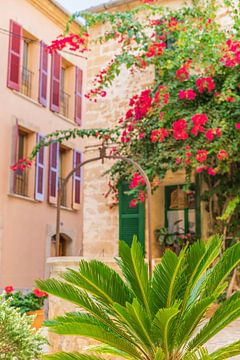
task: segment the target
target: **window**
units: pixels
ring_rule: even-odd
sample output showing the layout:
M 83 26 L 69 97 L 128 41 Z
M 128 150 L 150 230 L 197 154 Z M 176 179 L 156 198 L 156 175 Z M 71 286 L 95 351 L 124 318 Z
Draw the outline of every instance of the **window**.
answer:
M 15 174 L 14 185 L 14 193 L 20 195 L 24 196 L 28 196 L 28 171 L 27 169 L 24 171 L 16 170 Z M 17 160 L 18 161 L 26 157 L 27 145 L 27 133 L 22 132 L 24 131 L 19 131 L 18 138 Z
M 72 239 L 66 235 L 64 234 L 60 234 L 60 239 L 59 243 L 58 256 L 71 256 L 72 251 L 71 250 L 72 243 Z M 56 235 L 54 235 L 51 240 L 51 252 L 50 256 L 52 257 L 56 257 L 57 256 Z
M 183 188 L 184 186 L 182 183 L 181 185 L 165 186 L 165 225 L 168 230 L 169 234 L 178 235 L 189 234 L 192 236 L 200 236 L 199 206 L 198 193 L 197 193 L 195 184 L 191 184 L 189 189 L 186 193 Z
M 32 89 L 33 75 L 34 75 L 32 71 L 29 70 L 29 53 L 30 41 L 25 39 L 24 38 L 23 45 L 23 57 L 22 62 L 21 81 L 21 93 L 29 97 L 31 97 L 32 93 Z
M 61 67 L 61 73 L 60 92 L 60 114 L 61 114 L 65 117 L 69 118 L 70 117 L 69 108 L 70 99 L 70 95 L 71 94 L 67 93 L 66 85 L 67 79 L 67 67 Z

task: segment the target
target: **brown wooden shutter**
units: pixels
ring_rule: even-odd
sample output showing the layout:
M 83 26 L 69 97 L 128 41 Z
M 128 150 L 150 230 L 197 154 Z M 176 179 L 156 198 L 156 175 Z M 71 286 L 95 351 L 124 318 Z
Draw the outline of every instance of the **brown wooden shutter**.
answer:
M 40 44 L 40 61 L 39 80 L 39 103 L 46 107 L 47 105 L 47 97 L 48 69 L 48 54 L 46 50 L 48 46 L 41 41 Z
M 58 183 L 58 172 L 59 152 L 59 143 L 52 143 L 49 147 L 49 202 L 52 203 L 56 203 L 57 199 Z
M 21 70 L 20 72 L 21 58 L 21 54 L 22 32 L 22 27 L 14 21 L 10 19 L 10 24 L 9 45 L 8 66 L 7 86 L 12 89 L 19 91 L 20 89 L 20 78 Z
M 55 112 L 59 112 L 60 106 L 60 92 L 61 72 L 61 56 L 57 53 L 52 52 L 52 56 L 51 71 L 51 76 L 50 105 L 50 109 Z
M 83 99 L 82 95 L 83 91 L 83 72 L 80 68 L 76 67 L 75 78 L 75 122 L 79 125 L 81 125 L 82 119 L 82 101 Z
M 82 170 L 80 167 L 74 174 L 73 177 L 73 208 L 77 210 L 81 209 L 80 208 L 81 198 L 81 194 Z M 73 163 L 74 168 L 82 162 L 82 155 L 80 151 L 74 150 L 74 154 Z

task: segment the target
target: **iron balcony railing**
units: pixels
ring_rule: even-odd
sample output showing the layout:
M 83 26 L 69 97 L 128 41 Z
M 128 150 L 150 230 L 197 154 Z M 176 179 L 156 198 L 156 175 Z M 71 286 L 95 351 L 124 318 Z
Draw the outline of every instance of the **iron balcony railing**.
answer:
M 67 205 L 67 188 L 65 187 L 63 187 L 62 194 L 60 202 L 61 206 L 62 206 L 66 207 Z M 64 180 L 65 179 L 60 177 L 58 178 L 59 186 L 62 186 Z
M 60 92 L 60 114 L 67 118 L 69 118 L 69 109 L 70 95 L 62 90 Z
M 32 86 L 34 73 L 26 68 L 24 67 L 22 67 L 21 80 L 21 93 L 29 97 L 31 97 L 32 93 Z
M 18 170 L 14 173 L 15 178 L 14 183 L 14 193 L 18 195 L 24 196 L 28 196 L 28 177 L 27 170 L 26 170 L 23 172 L 22 172 Z

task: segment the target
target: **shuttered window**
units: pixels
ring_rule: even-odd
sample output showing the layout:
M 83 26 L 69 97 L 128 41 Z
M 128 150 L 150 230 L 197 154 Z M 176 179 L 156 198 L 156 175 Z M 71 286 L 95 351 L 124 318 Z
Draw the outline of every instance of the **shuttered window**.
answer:
M 141 203 L 134 208 L 130 208 L 129 204 L 132 198 L 132 196 L 127 195 L 126 192 L 129 191 L 129 187 L 128 183 L 120 183 L 119 190 L 119 239 L 124 241 L 130 246 L 132 242 L 134 234 L 135 236 L 136 234 L 141 244 L 144 252 L 145 246 L 145 203 Z
M 46 50 L 47 46 L 48 45 L 44 44 L 41 40 L 40 45 L 40 61 L 39 80 L 39 103 L 46 107 L 47 105 L 47 94 L 48 76 L 48 54 Z
M 82 90 L 83 80 L 83 72 L 80 68 L 76 67 L 75 80 L 75 122 L 79 125 L 81 125 L 82 119 L 82 96 L 83 88 Z
M 74 209 L 78 209 L 80 208 L 81 196 L 81 179 L 82 169 L 80 168 L 74 173 L 73 178 L 73 207 Z M 74 159 L 73 164 L 74 168 L 82 162 L 82 155 L 80 151 L 74 150 Z
M 54 143 L 49 146 L 49 202 L 52 203 L 56 203 L 57 199 L 58 181 L 58 172 L 59 152 L 59 143 Z
M 52 53 L 51 74 L 51 80 L 50 101 L 50 109 L 55 112 L 59 112 L 60 106 L 60 94 L 61 74 L 61 56 L 57 53 Z
M 22 32 L 22 27 L 14 21 L 10 19 L 10 24 L 9 45 L 8 66 L 7 86 L 12 89 L 19 91 L 20 89 L 20 65 L 21 54 Z
M 43 201 L 44 199 L 44 166 L 45 148 L 43 147 L 41 147 L 36 157 L 36 167 L 35 186 L 35 199 L 39 201 Z M 40 142 L 43 137 L 39 134 L 37 134 L 37 144 Z

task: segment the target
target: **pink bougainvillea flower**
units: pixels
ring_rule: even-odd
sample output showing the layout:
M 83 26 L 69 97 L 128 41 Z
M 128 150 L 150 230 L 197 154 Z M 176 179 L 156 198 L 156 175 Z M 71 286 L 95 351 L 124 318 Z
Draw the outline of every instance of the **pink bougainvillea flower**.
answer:
M 49 295 L 45 292 L 40 290 L 41 289 L 35 288 L 33 291 L 34 295 L 39 298 L 43 297 L 47 297 Z
M 235 102 L 236 100 L 236 98 L 232 97 L 227 97 L 226 100 L 228 102 Z
M 190 100 L 194 100 L 197 94 L 196 93 L 193 89 L 191 89 L 191 88 L 187 90 L 187 99 Z
M 204 114 L 196 114 L 192 117 L 192 121 L 194 125 L 191 131 L 192 134 L 196 136 L 197 136 L 199 132 L 203 132 L 205 131 L 204 126 L 207 122 L 208 121 L 208 117 Z
M 206 138 L 210 141 L 212 141 L 214 138 L 214 133 L 213 129 L 210 129 L 206 131 L 205 134 Z
M 189 78 L 189 73 L 187 69 L 187 66 L 184 65 L 183 67 L 179 68 L 176 72 L 176 78 L 180 81 L 182 82 L 188 80 Z
M 216 131 L 216 135 L 219 139 L 220 138 L 222 134 L 221 129 L 217 128 L 216 127 L 215 133 Z
M 144 186 L 145 185 L 145 181 L 143 177 L 144 176 L 142 176 L 138 173 L 137 172 L 133 174 L 129 187 L 131 189 L 135 188 L 140 185 Z
M 229 158 L 229 157 L 228 153 L 224 150 L 219 150 L 218 155 L 217 153 L 217 158 L 220 160 L 224 160 Z
M 167 132 L 165 128 L 160 128 L 162 129 L 153 130 L 151 136 L 151 141 L 154 143 L 159 141 L 162 142 L 164 141 L 165 137 L 168 137 L 169 135 L 168 130 Z
M 183 100 L 181 99 L 186 99 L 187 94 L 186 91 L 187 90 L 180 90 L 178 94 L 179 98 L 179 99 Z
M 235 128 L 238 130 L 240 130 L 240 122 L 235 124 Z
M 208 170 L 208 174 L 213 176 L 217 175 L 216 174 L 215 170 L 211 167 L 209 167 Z
M 201 77 L 203 78 L 198 78 L 196 81 L 196 85 L 198 89 L 198 90 L 201 94 L 204 90 L 207 90 L 209 93 L 214 90 L 215 86 L 214 81 L 211 77 Z
M 173 137 L 177 140 L 186 140 L 188 137 L 188 135 L 186 131 L 187 125 L 186 120 L 184 119 L 179 119 L 173 123 Z
M 140 202 L 141 203 L 145 201 L 145 194 L 143 190 L 140 190 L 139 195 L 138 193 L 138 198 Z
M 203 167 L 197 167 L 196 170 L 197 173 L 201 173 L 204 169 Z
M 198 150 L 196 155 L 195 158 L 197 161 L 202 163 L 202 162 L 206 161 L 208 152 L 206 151 L 208 150 Z
M 13 293 L 14 289 L 13 286 L 6 286 L 4 289 L 4 291 L 8 294 L 9 294 Z
M 129 204 L 129 207 L 133 208 L 137 206 L 137 200 L 136 199 L 132 199 Z
M 145 138 L 145 133 L 144 132 L 140 132 L 139 135 L 139 139 L 141 139 Z

